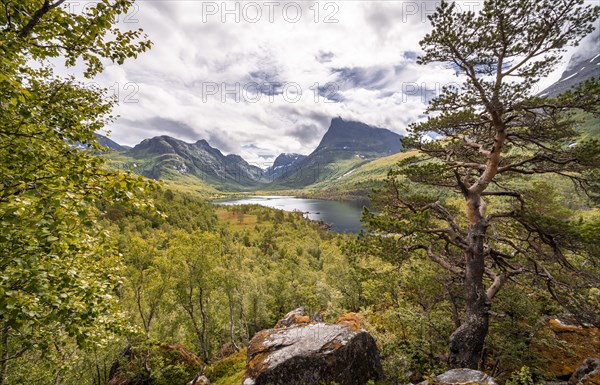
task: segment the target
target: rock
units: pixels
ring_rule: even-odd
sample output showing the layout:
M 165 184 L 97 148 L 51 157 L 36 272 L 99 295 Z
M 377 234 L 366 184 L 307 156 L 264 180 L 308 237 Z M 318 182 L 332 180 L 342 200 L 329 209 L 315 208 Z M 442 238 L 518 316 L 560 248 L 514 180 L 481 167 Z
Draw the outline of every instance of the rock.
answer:
M 585 385 L 600 384 L 600 358 L 588 358 L 578 367 L 569 380 L 569 385 Z
M 315 312 L 311 318 L 310 318 L 309 322 L 324 322 L 324 320 L 322 316 L 321 312 Z
M 202 375 L 199 375 L 190 382 L 186 385 L 210 385 L 210 382 L 206 376 Z
M 556 346 L 549 347 L 543 342 L 534 341 L 530 347 L 533 353 L 540 357 L 542 363 L 539 368 L 543 370 L 546 377 L 568 380 L 586 358 L 600 358 L 600 329 L 592 326 L 582 326 L 567 317 L 549 319 L 548 323 L 538 332 L 542 336 L 542 340 L 553 340 L 557 342 Z
M 497 385 L 494 379 L 486 374 L 480 371 L 469 369 L 459 369 L 453 369 L 446 372 L 435 377 L 435 385 L 463 385 L 474 384 Z M 429 381 L 424 381 L 418 384 L 421 385 L 428 385 Z
M 309 322 L 309 317 L 305 313 L 304 307 L 300 307 L 288 313 L 280 320 L 278 322 L 275 326 L 276 329 L 288 327 L 298 324 L 305 324 Z
M 219 351 L 215 353 L 215 359 L 218 360 L 225 358 L 234 354 L 238 351 L 235 346 L 231 343 L 225 343 L 220 347 Z
M 292 324 L 283 321 L 305 316 L 299 314 L 296 309 L 279 322 L 277 326 L 289 324 L 290 326 L 258 332 L 252 339 L 248 349 L 246 371 L 243 385 L 315 385 L 334 382 L 340 385 L 364 385 L 370 380 L 382 379 L 383 375 L 380 356 L 374 340 L 368 332 L 360 328 L 355 328 L 346 323 L 332 324 L 320 323 Z

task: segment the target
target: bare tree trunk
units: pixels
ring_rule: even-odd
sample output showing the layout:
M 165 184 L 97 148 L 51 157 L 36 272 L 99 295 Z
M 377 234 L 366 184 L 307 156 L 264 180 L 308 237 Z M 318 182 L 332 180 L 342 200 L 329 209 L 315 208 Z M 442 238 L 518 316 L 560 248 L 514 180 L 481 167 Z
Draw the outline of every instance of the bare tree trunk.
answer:
M 233 293 L 232 293 L 228 296 L 229 308 L 229 316 L 230 336 L 230 340 L 232 344 L 232 345 L 236 351 L 239 351 L 240 349 L 235 340 L 234 315 L 234 306 Z
M 201 352 L 204 362 L 208 362 L 208 356 L 209 356 L 206 344 L 206 332 L 208 320 L 204 304 L 204 293 L 202 288 L 199 288 L 199 301 L 201 317 L 202 322 L 201 329 L 200 343 L 201 347 Z
M 484 216 L 485 212 L 485 204 L 479 196 L 471 196 L 468 200 L 468 216 L 472 219 L 467 240 L 469 246 L 465 253 L 466 264 L 465 269 L 464 285 L 466 305 L 465 320 L 452 334 L 450 338 L 448 363 L 450 367 L 478 369 L 480 362 L 489 323 L 489 302 L 483 282 L 483 277 L 485 270 L 485 263 L 484 244 L 487 227 Z
M 255 296 L 252 300 L 252 304 L 253 316 L 252 320 L 253 322 L 253 328 L 252 332 L 253 334 L 257 332 L 258 330 L 258 322 L 257 318 L 258 306 L 257 298 Z
M 250 338 L 249 327 L 245 312 L 244 301 L 243 295 L 240 294 L 239 303 L 240 301 L 240 317 L 241 321 L 245 334 L 243 337 L 243 343 L 247 344 L 249 342 Z
M 451 305 L 452 317 L 454 323 L 455 329 L 459 328 L 460 327 L 462 322 L 460 318 L 458 306 L 456 302 L 456 298 L 449 288 L 448 289 L 448 293 L 450 300 Z

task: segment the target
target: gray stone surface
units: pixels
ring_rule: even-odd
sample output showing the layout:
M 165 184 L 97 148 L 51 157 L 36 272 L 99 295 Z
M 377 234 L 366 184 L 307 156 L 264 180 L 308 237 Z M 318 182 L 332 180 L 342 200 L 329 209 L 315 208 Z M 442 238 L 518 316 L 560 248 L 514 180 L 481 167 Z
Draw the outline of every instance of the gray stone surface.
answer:
M 297 385 L 315 385 L 334 381 L 340 385 L 363 385 L 370 379 L 382 379 L 382 368 L 378 350 L 372 337 L 364 330 L 352 330 L 348 325 L 336 324 L 314 323 L 258 332 L 251 341 L 248 351 L 245 385 L 264 385 L 268 384 Z
M 453 369 L 435 377 L 435 385 L 463 385 L 474 384 L 497 385 L 497 384 L 493 378 L 482 372 L 476 370 L 460 368 L 462 369 Z M 423 381 L 418 385 L 428 385 L 429 381 Z

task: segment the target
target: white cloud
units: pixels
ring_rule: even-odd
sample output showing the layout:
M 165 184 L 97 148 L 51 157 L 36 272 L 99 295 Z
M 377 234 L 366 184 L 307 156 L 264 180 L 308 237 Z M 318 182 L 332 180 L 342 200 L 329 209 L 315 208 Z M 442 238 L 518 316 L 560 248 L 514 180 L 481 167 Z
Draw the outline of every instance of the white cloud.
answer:
M 327 129 L 331 118 L 337 116 L 358 120 L 402 133 L 425 109 L 424 92 L 454 79 L 452 71 L 442 66 L 417 67 L 414 59 L 419 50 L 418 42 L 430 28 L 425 16 L 434 10 L 432 2 L 313 1 L 275 1 L 273 7 L 266 1 L 253 1 L 138 0 L 134 13 L 120 22 L 127 28 L 142 27 L 154 43 L 152 50 L 120 67 L 110 65 L 96 81 L 119 90 L 120 105 L 115 112 L 123 117 L 111 126 L 112 138 L 122 144 L 133 145 L 148 137 L 166 134 L 188 141 L 205 139 L 225 152 L 240 153 L 247 161 L 264 164 L 265 156 L 288 152 L 310 153 Z M 294 83 L 302 95 L 292 93 L 272 95 L 254 94 L 255 88 L 242 88 L 252 82 Z M 319 92 L 315 85 L 323 86 L 332 81 L 338 86 L 339 103 L 326 103 L 327 90 Z M 223 82 L 231 89 L 237 83 L 242 91 L 239 102 L 229 99 L 221 101 Z M 237 3 L 239 23 L 233 14 L 224 14 L 223 6 L 232 11 Z M 218 86 L 217 95 L 202 95 L 213 87 Z M 263 13 L 261 19 L 253 24 L 257 8 Z M 302 12 L 297 22 L 292 22 L 298 9 Z

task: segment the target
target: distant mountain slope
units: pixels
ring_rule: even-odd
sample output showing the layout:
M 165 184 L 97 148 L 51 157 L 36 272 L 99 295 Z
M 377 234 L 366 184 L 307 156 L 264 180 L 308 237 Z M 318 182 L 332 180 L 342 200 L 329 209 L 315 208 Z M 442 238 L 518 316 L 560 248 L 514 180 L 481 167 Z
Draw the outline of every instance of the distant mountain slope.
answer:
M 553 97 L 564 92 L 582 82 L 592 77 L 600 77 L 600 29 L 595 31 L 593 35 L 589 36 L 589 40 L 572 56 L 566 69 L 562 74 L 560 79 L 549 87 L 541 92 L 540 95 Z
M 373 159 L 388 156 L 400 152 L 402 148 L 400 141 L 401 136 L 387 129 L 375 127 L 357 121 L 346 121 L 340 118 L 334 118 L 327 132 L 322 139 L 318 147 L 308 156 L 295 164 L 288 173 L 275 180 L 274 186 L 289 188 L 302 188 L 324 180 L 338 177 Z
M 306 155 L 299 154 L 293 153 L 281 153 L 275 160 L 272 166 L 267 169 L 265 174 L 271 182 L 282 177 L 287 177 L 290 173 L 294 171 L 294 167 L 301 161 L 306 158 Z
M 101 145 L 113 151 L 120 152 L 124 152 L 128 150 L 128 148 L 119 144 L 105 136 L 98 134 L 94 134 Z
M 206 184 L 221 190 L 234 191 L 244 190 L 261 185 L 264 181 L 263 170 L 248 163 L 238 155 L 224 155 L 217 149 L 212 147 L 204 140 L 200 140 L 194 143 L 189 143 L 167 136 L 161 136 L 144 140 L 132 149 L 122 154 L 118 161 L 123 166 L 132 166 L 135 172 L 144 176 L 158 180 L 175 180 L 186 179 L 189 185 L 190 180 L 197 179 L 199 184 Z
M 398 162 L 410 156 L 415 156 L 418 152 L 415 150 L 409 150 L 385 157 L 372 160 L 359 165 L 344 173 L 340 173 L 333 177 L 309 186 L 303 189 L 303 193 L 308 197 L 331 199 L 353 200 L 366 201 L 368 196 L 374 188 L 379 188 L 383 186 L 383 182 L 387 176 L 388 172 L 397 166 Z

